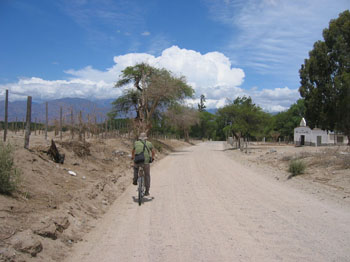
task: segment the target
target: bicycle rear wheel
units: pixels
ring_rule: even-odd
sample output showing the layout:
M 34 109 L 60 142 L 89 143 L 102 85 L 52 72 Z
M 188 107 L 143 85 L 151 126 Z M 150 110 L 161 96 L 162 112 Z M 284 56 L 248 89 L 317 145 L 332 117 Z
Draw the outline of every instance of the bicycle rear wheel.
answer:
M 142 176 L 141 175 L 138 179 L 138 202 L 140 206 L 142 203 L 144 192 L 144 177 Z

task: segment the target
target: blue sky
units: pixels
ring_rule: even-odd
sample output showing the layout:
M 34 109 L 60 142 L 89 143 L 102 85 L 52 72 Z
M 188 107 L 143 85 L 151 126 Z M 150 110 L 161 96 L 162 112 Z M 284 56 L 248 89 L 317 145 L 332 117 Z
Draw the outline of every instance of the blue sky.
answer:
M 143 0 L 0 0 L 0 99 L 3 99 L 4 89 L 10 89 L 10 100 L 22 99 L 27 95 L 32 95 L 34 100 L 40 101 L 64 97 L 79 97 L 93 99 L 114 98 L 121 94 L 121 89 L 113 89 L 113 84 L 118 78 L 122 69 L 138 62 L 146 62 L 157 67 L 165 67 L 178 75 L 184 75 L 195 90 L 197 98 L 202 94 L 206 94 L 208 107 L 219 107 L 225 104 L 226 99 L 244 95 L 251 96 L 255 102 L 268 111 L 277 111 L 286 109 L 300 97 L 298 93 L 299 81 L 298 70 L 312 48 L 314 42 L 322 39 L 322 30 L 327 27 L 330 19 L 338 18 L 338 14 L 350 8 L 350 0 L 195 0 L 187 1 Z

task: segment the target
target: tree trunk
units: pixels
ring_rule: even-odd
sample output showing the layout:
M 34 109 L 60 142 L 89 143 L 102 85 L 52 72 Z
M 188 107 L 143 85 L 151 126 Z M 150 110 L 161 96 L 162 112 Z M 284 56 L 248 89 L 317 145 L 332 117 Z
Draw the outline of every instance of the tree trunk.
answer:
M 184 134 L 185 142 L 190 143 L 189 138 L 189 131 L 185 129 L 184 132 Z
M 46 102 L 45 105 L 45 140 L 47 140 L 48 126 L 48 102 Z

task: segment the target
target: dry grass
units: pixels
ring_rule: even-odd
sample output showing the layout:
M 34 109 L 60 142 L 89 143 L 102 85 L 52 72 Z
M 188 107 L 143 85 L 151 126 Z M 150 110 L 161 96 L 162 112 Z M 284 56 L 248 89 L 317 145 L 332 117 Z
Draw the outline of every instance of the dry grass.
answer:
M 19 183 L 20 173 L 21 173 L 19 169 L 14 166 L 13 152 L 13 148 L 9 143 L 7 144 L 0 142 L 0 193 L 5 194 L 10 194 L 16 190 Z
M 293 160 L 289 163 L 289 167 L 288 171 L 292 174 L 287 178 L 295 177 L 294 176 L 302 174 L 305 172 L 306 166 L 304 162 L 300 160 Z

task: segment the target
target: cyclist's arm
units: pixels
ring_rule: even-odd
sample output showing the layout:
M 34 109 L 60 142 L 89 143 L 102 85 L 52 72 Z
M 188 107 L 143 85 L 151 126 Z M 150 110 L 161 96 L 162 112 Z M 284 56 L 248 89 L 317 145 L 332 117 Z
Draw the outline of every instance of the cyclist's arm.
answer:
M 134 150 L 133 148 L 132 153 L 131 159 L 133 160 L 135 157 L 135 148 Z
M 152 158 L 154 161 L 155 157 L 155 151 L 152 147 Z

